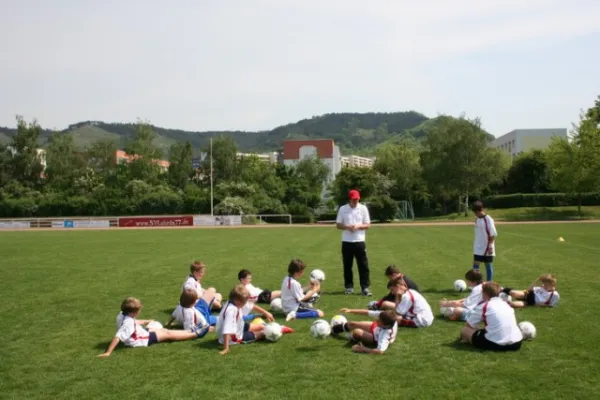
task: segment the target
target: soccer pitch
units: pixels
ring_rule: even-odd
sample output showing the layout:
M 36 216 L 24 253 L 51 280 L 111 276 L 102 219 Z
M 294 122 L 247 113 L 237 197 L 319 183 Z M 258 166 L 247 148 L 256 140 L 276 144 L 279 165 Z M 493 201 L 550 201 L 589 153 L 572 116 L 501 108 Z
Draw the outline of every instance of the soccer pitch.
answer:
M 462 278 L 471 265 L 473 226 L 372 227 L 366 236 L 374 298 L 343 294 L 340 235 L 333 227 L 298 228 L 131 230 L 36 232 L 0 232 L 1 304 L 0 397 L 20 399 L 47 398 L 121 398 L 134 399 L 201 398 L 245 399 L 479 399 L 600 399 L 600 328 L 597 308 L 600 290 L 600 224 L 498 225 L 496 281 L 505 286 L 524 289 L 543 272 L 556 274 L 561 300 L 557 309 L 516 309 L 518 321 L 530 320 L 537 328 L 537 339 L 525 343 L 520 352 L 503 354 L 485 353 L 455 343 L 463 323 L 440 319 L 438 300 L 461 298 L 452 289 L 453 280 Z M 189 263 L 197 258 L 208 265 L 203 287 L 214 286 L 225 296 L 237 282 L 237 272 L 244 267 L 252 271 L 255 286 L 278 290 L 291 258 L 299 258 L 327 274 L 318 306 L 329 321 L 342 307 L 361 308 L 386 293 L 383 269 L 392 262 L 415 281 L 432 307 L 437 320 L 427 329 L 400 329 L 396 340 L 384 356 L 354 354 L 343 339 L 316 340 L 309 335 L 310 320 L 297 320 L 287 323 L 297 332 L 283 336 L 279 342 L 233 346 L 229 355 L 221 356 L 213 332 L 202 339 L 134 349 L 120 347 L 107 359 L 98 359 L 115 333 L 115 318 L 125 296 L 136 296 L 145 304 L 140 318 L 166 322 L 178 301 L 181 284 L 189 272 Z M 355 266 L 355 284 L 359 276 Z M 350 315 L 351 320 L 364 319 Z

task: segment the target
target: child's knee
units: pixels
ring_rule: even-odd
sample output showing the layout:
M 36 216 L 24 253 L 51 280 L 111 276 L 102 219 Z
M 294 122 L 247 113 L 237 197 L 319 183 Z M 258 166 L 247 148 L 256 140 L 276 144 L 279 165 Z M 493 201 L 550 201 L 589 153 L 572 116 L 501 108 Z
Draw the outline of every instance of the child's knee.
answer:
M 395 303 L 393 303 L 389 301 L 385 301 L 381 304 L 380 309 L 383 310 L 394 310 L 396 306 Z
M 319 317 L 320 318 L 324 317 L 324 312 L 320 310 L 317 310 L 317 313 Z
M 357 329 L 352 330 L 351 334 L 353 339 L 359 341 L 361 340 L 364 333 L 365 332 L 361 329 L 357 328 Z

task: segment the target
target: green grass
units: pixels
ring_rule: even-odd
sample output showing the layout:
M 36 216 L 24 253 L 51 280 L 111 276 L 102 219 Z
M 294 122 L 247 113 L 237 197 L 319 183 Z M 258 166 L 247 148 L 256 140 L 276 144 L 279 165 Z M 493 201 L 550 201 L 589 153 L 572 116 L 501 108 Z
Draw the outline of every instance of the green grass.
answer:
M 582 207 L 581 214 L 578 211 L 576 206 L 570 207 L 534 207 L 522 208 L 500 209 L 489 209 L 488 212 L 496 221 L 552 221 L 577 220 L 600 219 L 600 206 L 592 206 Z M 466 218 L 463 213 L 456 213 L 437 217 L 415 218 L 418 222 L 433 221 L 440 222 L 447 221 L 451 222 L 472 221 L 474 217 L 470 212 Z
M 319 305 L 328 320 L 343 306 L 362 307 L 368 299 L 341 294 L 340 235 L 332 228 L 304 228 L 18 232 L 0 232 L 0 271 L 2 279 L 0 370 L 0 397 L 20 399 L 51 398 L 111 398 L 146 399 L 152 398 L 312 399 L 470 399 L 591 399 L 600 398 L 600 334 L 597 309 L 600 280 L 596 263 L 600 256 L 600 225 L 593 224 L 500 226 L 496 268 L 497 280 L 504 285 L 522 289 L 543 272 L 556 273 L 562 301 L 556 309 L 518 309 L 518 320 L 531 320 L 538 328 L 538 338 L 525 344 L 520 352 L 509 354 L 484 353 L 454 344 L 463 323 L 436 319 L 432 327 L 421 330 L 402 330 L 385 356 L 354 355 L 344 342 L 333 338 L 320 341 L 309 336 L 310 319 L 290 322 L 296 333 L 284 336 L 278 343 L 260 343 L 232 348 L 230 355 L 219 356 L 214 333 L 200 340 L 133 349 L 119 347 L 108 360 L 97 359 L 115 333 L 115 319 L 124 296 L 138 296 L 145 305 L 140 318 L 153 318 L 165 322 L 177 302 L 180 287 L 191 259 L 201 259 L 209 265 L 205 282 L 226 294 L 235 283 L 238 269 L 251 268 L 258 287 L 278 289 L 290 258 L 299 256 L 312 268 L 322 268 L 327 275 Z M 394 262 L 419 284 L 437 316 L 439 299 L 460 297 L 450 290 L 453 281 L 463 276 L 471 261 L 472 227 L 373 227 L 367 235 L 374 293 L 378 296 L 385 294 L 384 266 Z M 567 240 L 561 244 L 555 240 L 559 235 Z

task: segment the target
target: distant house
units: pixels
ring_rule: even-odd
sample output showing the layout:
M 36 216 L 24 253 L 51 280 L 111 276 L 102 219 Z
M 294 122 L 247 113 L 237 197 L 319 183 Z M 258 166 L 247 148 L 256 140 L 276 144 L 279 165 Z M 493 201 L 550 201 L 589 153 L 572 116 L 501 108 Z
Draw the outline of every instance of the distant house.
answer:
M 139 157 L 140 156 L 131 155 L 127 154 L 124 150 L 117 150 L 115 155 L 115 159 L 117 164 L 126 164 L 130 162 Z M 157 164 L 160 168 L 162 172 L 167 172 L 171 162 L 164 160 L 153 160 L 153 163 Z

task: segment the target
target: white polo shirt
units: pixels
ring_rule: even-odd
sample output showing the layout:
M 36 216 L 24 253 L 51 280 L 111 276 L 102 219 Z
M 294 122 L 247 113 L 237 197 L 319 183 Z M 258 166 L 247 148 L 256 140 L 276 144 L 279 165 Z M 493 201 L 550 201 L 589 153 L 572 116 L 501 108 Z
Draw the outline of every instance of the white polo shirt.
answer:
M 472 288 L 470 295 L 466 298 L 462 305 L 462 307 L 470 311 L 474 309 L 477 305 L 483 301 L 482 294 L 482 284 L 480 284 Z
M 484 217 L 477 217 L 475 221 L 475 235 L 473 247 L 473 254 L 482 256 L 486 255 L 495 256 L 495 240 L 493 244 L 490 241 L 492 237 L 497 238 L 497 232 L 493 218 L 486 214 Z M 489 247 L 490 253 L 486 254 Z
M 244 328 L 244 322 L 241 308 L 236 307 L 234 303 L 226 302 L 221 311 L 215 330 L 219 343 L 223 345 L 224 339 L 224 335 L 229 334 L 231 335 L 230 345 L 239 343 L 243 340 Z
M 349 204 L 344 205 L 339 208 L 337 216 L 336 223 L 347 225 L 364 224 L 370 224 L 370 215 L 368 209 L 365 205 L 358 203 L 356 207 L 352 208 Z M 365 242 L 365 230 L 359 230 L 355 232 L 351 232 L 345 229 L 342 233 L 342 242 Z
M 290 276 L 286 276 L 282 282 L 281 288 L 281 292 L 282 308 L 285 313 L 289 313 L 298 309 L 301 301 L 305 297 L 302 286 L 297 280 Z
M 554 307 L 558 304 L 560 297 L 557 291 L 548 292 L 545 288 L 537 286 L 533 288 L 535 299 L 535 304 L 544 304 L 549 306 Z
M 467 324 L 474 328 L 478 328 L 478 325 L 483 322 L 486 330 L 485 338 L 494 343 L 501 345 L 511 345 L 524 339 L 516 321 L 514 309 L 507 303 L 498 297 L 493 297 L 490 301 L 481 303 L 469 315 L 467 319 Z

